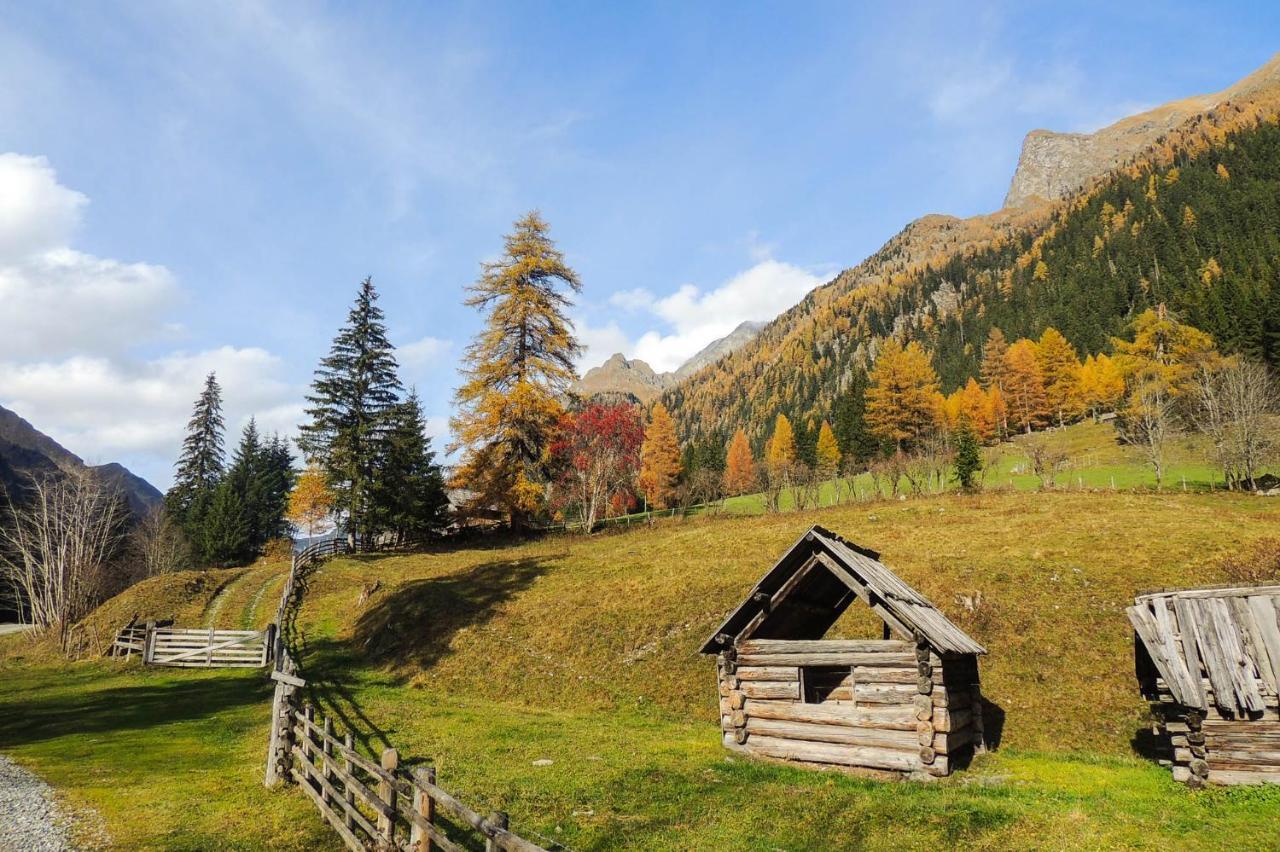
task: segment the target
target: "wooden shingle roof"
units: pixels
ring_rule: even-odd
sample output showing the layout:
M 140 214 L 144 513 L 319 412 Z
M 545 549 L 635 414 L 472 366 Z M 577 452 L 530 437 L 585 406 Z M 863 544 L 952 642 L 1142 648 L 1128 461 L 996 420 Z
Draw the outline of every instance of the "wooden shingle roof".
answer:
M 1159 591 L 1138 596 L 1127 612 L 1139 641 L 1177 702 L 1190 708 L 1208 709 L 1209 698 L 1203 682 L 1207 676 L 1215 706 L 1238 715 L 1265 709 L 1264 694 L 1276 695 L 1280 684 L 1280 585 Z
M 817 525 L 808 530 L 772 567 L 701 649 L 703 653 L 717 653 L 740 638 L 820 639 L 851 604 L 859 598 L 903 638 L 921 638 L 940 654 L 985 654 L 987 650 L 942 614 L 933 604 L 884 565 L 876 552 L 864 549 Z

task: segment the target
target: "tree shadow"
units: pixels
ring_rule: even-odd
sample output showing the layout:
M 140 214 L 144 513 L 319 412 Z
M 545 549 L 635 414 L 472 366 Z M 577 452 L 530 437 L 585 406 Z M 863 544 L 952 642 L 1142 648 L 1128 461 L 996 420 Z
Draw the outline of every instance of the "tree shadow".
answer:
M 53 697 L 42 694 L 43 689 L 18 693 L 16 700 L 0 701 L 0 747 L 20 745 L 71 735 L 94 733 L 109 734 L 210 717 L 236 706 L 267 703 L 270 699 L 271 685 L 252 677 L 230 681 L 226 678 L 200 679 L 87 691 Z
M 309 700 L 373 755 L 392 746 L 386 729 L 380 727 L 357 703 L 354 691 L 342 683 L 347 673 L 369 662 L 429 668 L 445 655 L 456 631 L 488 621 L 502 603 L 526 588 L 547 570 L 547 563 L 557 556 L 485 562 L 458 574 L 412 581 L 376 597 L 360 616 L 348 641 L 324 640 L 309 642 L 304 635 L 299 637 Z

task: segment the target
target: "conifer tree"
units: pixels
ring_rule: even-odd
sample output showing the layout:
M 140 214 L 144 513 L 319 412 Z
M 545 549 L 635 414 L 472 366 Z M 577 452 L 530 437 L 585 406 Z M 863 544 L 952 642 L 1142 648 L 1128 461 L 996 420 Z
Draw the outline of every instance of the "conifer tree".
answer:
M 659 402 L 654 405 L 641 449 L 641 465 L 639 477 L 639 487 L 651 507 L 657 509 L 666 508 L 675 495 L 677 482 L 682 468 L 680 450 L 676 436 L 674 424 L 665 406 Z
M 982 443 L 990 441 L 996 434 L 995 412 L 991 400 L 992 394 L 999 395 L 999 388 L 994 389 L 991 394 L 986 393 L 974 378 L 970 378 L 964 388 L 957 392 L 959 405 L 957 421 L 971 430 L 976 440 Z
M 474 494 L 474 505 L 498 507 L 509 515 L 512 528 L 518 529 L 543 505 L 545 489 L 544 453 L 553 439 L 562 408 L 561 400 L 575 376 L 574 360 L 580 350 L 565 312 L 572 304 L 570 296 L 582 289 L 579 280 L 549 236 L 548 225 L 535 210 L 514 224 L 514 232 L 506 238 L 503 259 L 483 265 L 481 277 L 471 288 L 467 305 L 486 311 L 486 326 L 465 352 L 465 382 L 455 395 L 458 412 L 450 423 L 462 456 L 454 481 Z
M 994 387 L 1004 390 L 1004 383 L 1007 372 L 1005 357 L 1008 349 L 1008 344 L 1002 331 L 997 327 L 992 327 L 984 344 L 980 372 L 983 386 L 988 390 Z
M 191 540 L 196 541 L 200 537 L 199 530 L 223 474 L 225 461 L 224 440 L 224 422 L 221 405 L 221 389 L 212 371 L 206 378 L 203 390 L 195 403 L 175 473 L 174 483 L 166 496 L 166 508 Z
M 954 436 L 953 441 L 955 449 L 955 473 L 957 481 L 961 488 L 967 491 L 975 489 L 977 474 L 981 471 L 982 465 L 978 439 L 968 425 L 964 423 Z
M 1005 357 L 1004 397 L 1011 421 L 1020 429 L 1028 433 L 1041 424 L 1048 412 L 1043 381 L 1034 342 L 1022 338 L 1008 348 Z
M 1036 346 L 1036 356 L 1040 369 L 1045 391 L 1045 400 L 1047 408 L 1056 418 L 1059 426 L 1064 425 L 1068 418 L 1074 418 L 1081 408 L 1079 380 L 1080 364 L 1074 348 L 1058 330 L 1051 326 L 1046 328 Z
M 1080 390 L 1081 402 L 1088 414 L 1096 418 L 1102 412 L 1112 410 L 1119 404 L 1124 395 L 1124 377 L 1115 361 L 1104 353 L 1095 356 L 1089 355 L 1081 366 L 1080 377 Z
M 437 533 L 444 525 L 448 501 L 441 470 L 435 459 L 426 430 L 426 422 L 416 390 L 412 390 L 405 400 L 392 409 L 386 439 L 386 452 L 381 462 L 372 500 L 375 510 L 377 528 L 394 531 L 400 541 Z
M 914 448 L 934 427 L 936 412 L 935 396 L 938 391 L 938 378 L 925 352 L 917 342 L 912 341 L 905 347 L 895 339 L 889 339 L 881 350 L 869 375 L 866 419 L 872 434 L 902 450 Z
M 864 464 L 877 454 L 879 447 L 879 442 L 869 431 L 865 422 L 867 375 L 862 367 L 854 368 L 848 389 L 836 404 L 834 429 L 838 438 L 842 455 L 846 458 L 850 458 L 859 464 Z
M 242 495 L 238 493 L 231 480 L 227 477 L 217 488 L 210 504 L 205 522 L 200 531 L 199 547 L 205 562 L 222 568 L 243 563 L 250 548 L 250 536 L 249 521 Z
M 754 490 L 758 482 L 758 474 L 754 457 L 744 429 L 739 428 L 734 434 L 728 448 L 723 483 L 724 490 L 728 495 L 735 496 L 748 493 Z
M 836 437 L 829 423 L 824 420 L 821 424 L 815 450 L 816 462 L 816 468 L 823 477 L 828 479 L 834 477 L 839 470 L 841 455 Z
M 386 435 L 401 386 L 397 374 L 397 366 L 371 279 L 363 280 L 346 324 L 339 332 L 315 374 L 307 411 L 310 421 L 301 427 L 298 444 L 309 462 L 316 462 L 325 472 L 335 497 L 335 508 L 346 517 L 348 535 L 356 538 L 372 533 L 372 493 L 385 447 Z
M 766 450 L 766 465 L 771 477 L 785 477 L 793 473 L 798 457 L 794 431 L 789 419 L 780 412 L 776 417 L 774 430 L 768 442 Z

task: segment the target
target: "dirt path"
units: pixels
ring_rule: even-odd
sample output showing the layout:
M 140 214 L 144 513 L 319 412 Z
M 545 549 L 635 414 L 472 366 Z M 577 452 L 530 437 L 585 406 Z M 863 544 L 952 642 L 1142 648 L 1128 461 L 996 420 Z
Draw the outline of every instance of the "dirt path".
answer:
M 16 624 L 7 624 L 0 624 L 0 636 L 2 636 L 25 631 L 31 629 L 32 625 Z

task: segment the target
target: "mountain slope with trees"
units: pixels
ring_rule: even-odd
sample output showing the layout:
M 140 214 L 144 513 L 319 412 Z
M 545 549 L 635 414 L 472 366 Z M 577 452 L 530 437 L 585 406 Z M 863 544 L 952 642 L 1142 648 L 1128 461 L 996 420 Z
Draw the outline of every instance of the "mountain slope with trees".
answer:
M 859 433 L 839 426 L 857 414 L 863 376 L 889 339 L 919 342 L 931 355 L 945 394 L 977 376 L 989 330 L 998 327 L 1010 338 L 1037 338 L 1052 325 L 1082 357 L 1112 352 L 1112 343 L 1142 311 L 1164 303 L 1182 320 L 1209 333 L 1224 351 L 1280 363 L 1280 86 L 1260 86 L 1247 98 L 1196 116 L 1078 194 L 1050 205 L 1026 206 L 968 220 L 929 216 L 912 224 L 868 260 L 815 291 L 772 323 L 750 344 L 663 394 L 683 439 L 696 442 L 744 426 L 754 446 L 761 447 L 778 412 L 803 425 L 833 417 L 846 454 Z

